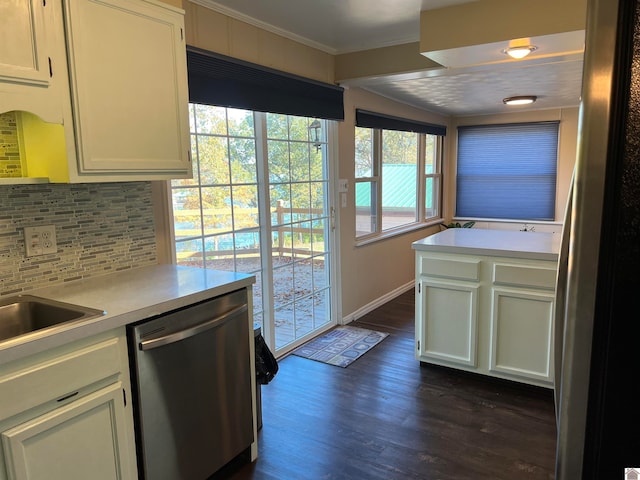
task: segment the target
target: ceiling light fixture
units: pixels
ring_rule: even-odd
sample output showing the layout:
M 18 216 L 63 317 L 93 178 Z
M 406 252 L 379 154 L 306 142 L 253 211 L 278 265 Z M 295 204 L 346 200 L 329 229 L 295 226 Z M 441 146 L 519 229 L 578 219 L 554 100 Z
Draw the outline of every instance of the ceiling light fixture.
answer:
M 507 48 L 502 50 L 502 52 L 510 56 L 515 59 L 521 59 L 525 57 L 539 48 L 533 45 L 523 45 L 521 46 L 515 46 Z
M 528 96 L 518 96 L 508 97 L 503 99 L 503 103 L 507 105 L 524 105 L 533 103 L 537 100 L 537 96 L 530 95 Z

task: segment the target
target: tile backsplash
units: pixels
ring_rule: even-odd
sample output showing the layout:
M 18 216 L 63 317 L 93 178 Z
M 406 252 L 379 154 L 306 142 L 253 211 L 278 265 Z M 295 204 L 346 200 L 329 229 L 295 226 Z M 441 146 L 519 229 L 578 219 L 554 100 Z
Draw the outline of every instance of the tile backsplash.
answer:
M 36 288 L 157 263 L 156 245 L 151 194 L 151 184 L 147 181 L 130 183 L 18 185 L 0 186 L 0 295 L 22 293 Z M 57 253 L 31 257 L 25 257 L 24 226 L 55 225 L 58 246 Z
M 16 115 L 14 111 L 10 112 L 0 113 L 0 177 L 19 177 L 23 175 L 22 170 L 19 139 Z

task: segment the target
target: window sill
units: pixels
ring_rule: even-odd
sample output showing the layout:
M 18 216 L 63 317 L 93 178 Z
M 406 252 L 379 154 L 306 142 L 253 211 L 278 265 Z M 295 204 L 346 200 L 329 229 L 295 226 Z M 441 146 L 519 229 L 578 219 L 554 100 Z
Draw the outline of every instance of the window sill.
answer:
M 373 234 L 369 236 L 358 238 L 355 241 L 355 246 L 358 247 L 364 246 L 384 240 L 402 235 L 438 225 L 442 223 L 443 219 L 440 218 L 421 223 L 415 223 L 382 232 L 379 234 Z

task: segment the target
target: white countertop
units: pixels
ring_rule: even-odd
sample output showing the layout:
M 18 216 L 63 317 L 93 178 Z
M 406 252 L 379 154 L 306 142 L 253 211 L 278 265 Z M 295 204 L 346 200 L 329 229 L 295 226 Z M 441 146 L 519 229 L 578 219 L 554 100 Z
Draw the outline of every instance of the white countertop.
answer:
M 415 242 L 411 246 L 416 250 L 449 253 L 457 253 L 490 256 L 494 256 L 556 261 L 559 253 L 561 238 L 561 233 L 546 233 L 503 230 L 496 230 L 473 228 L 451 228 Z
M 55 329 L 45 329 L 0 342 L 0 364 L 110 330 L 242 288 L 247 287 L 255 282 L 255 276 L 246 274 L 172 265 L 154 265 L 91 278 L 26 292 L 28 294 L 106 311 L 103 316 L 56 326 Z

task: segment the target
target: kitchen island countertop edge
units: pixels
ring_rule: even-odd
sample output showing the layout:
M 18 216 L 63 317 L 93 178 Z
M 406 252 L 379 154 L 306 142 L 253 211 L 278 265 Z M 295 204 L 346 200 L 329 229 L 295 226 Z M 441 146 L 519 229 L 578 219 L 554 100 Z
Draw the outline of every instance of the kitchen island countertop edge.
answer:
M 560 247 L 561 233 L 547 233 L 484 229 L 451 228 L 412 243 L 413 250 L 447 253 L 470 254 L 474 255 L 507 257 L 540 260 L 557 261 Z

